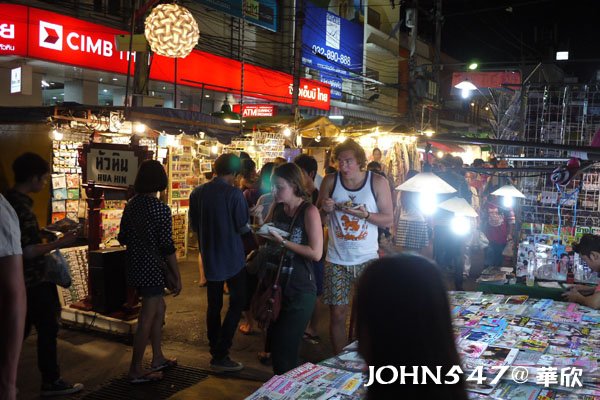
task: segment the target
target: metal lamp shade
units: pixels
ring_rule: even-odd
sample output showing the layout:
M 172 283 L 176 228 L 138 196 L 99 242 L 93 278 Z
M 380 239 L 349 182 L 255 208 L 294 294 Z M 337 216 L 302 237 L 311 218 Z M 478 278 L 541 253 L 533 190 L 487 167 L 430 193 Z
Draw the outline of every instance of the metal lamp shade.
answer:
M 199 30 L 198 25 L 191 12 L 184 7 L 174 4 L 160 4 L 154 8 L 145 21 L 145 36 L 153 52 L 159 55 L 172 58 L 184 58 L 189 55 L 197 43 L 199 38 Z
M 420 173 L 407 180 L 396 188 L 396 190 L 423 193 L 441 194 L 450 193 L 455 193 L 457 190 L 433 173 L 429 172 L 423 172 L 425 173 Z
M 458 197 L 454 197 L 439 204 L 438 207 L 448 211 L 453 212 L 457 215 L 468 217 L 476 218 L 478 215 L 474 208 L 464 199 Z
M 525 198 L 526 196 L 514 186 L 510 184 L 503 186 L 491 193 L 492 195 L 499 196 L 518 198 Z

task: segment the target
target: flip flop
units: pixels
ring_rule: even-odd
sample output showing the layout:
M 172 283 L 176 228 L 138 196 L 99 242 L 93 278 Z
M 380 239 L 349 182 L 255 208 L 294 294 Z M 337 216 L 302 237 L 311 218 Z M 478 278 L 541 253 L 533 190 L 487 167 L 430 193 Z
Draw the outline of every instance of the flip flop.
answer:
M 151 371 L 154 372 L 162 371 L 176 367 L 178 363 L 176 359 L 166 359 L 163 363 L 155 367 L 151 366 Z
M 136 378 L 130 378 L 129 383 L 132 384 L 140 384 L 159 381 L 163 379 L 163 374 L 160 372 L 153 371 L 155 372 L 150 372 Z

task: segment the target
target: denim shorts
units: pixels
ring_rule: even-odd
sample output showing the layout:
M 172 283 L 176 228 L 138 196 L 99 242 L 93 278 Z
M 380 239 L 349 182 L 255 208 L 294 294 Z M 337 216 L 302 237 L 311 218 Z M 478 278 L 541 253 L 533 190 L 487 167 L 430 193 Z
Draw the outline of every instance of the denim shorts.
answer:
M 160 286 L 148 286 L 144 287 L 138 287 L 138 292 L 140 297 L 145 298 L 161 296 L 165 295 L 164 294 L 164 288 Z

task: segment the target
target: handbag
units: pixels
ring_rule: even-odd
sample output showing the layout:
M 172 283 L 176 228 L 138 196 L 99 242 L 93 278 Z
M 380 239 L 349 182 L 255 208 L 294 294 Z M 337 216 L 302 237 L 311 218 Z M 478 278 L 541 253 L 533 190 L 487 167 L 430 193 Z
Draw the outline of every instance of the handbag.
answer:
M 45 276 L 44 280 L 58 285 L 64 288 L 69 288 L 72 283 L 69 266 L 68 262 L 59 250 L 57 249 L 45 255 L 46 268 L 45 269 Z
M 261 329 L 267 329 L 270 324 L 276 321 L 281 311 L 282 295 L 282 289 L 280 283 L 280 275 L 286 252 L 282 250 L 278 266 L 274 274 L 266 274 L 259 282 L 256 290 L 250 304 L 250 310 Z M 303 202 L 298 208 L 289 226 L 289 232 L 291 233 L 297 218 L 301 211 L 306 206 L 307 202 Z

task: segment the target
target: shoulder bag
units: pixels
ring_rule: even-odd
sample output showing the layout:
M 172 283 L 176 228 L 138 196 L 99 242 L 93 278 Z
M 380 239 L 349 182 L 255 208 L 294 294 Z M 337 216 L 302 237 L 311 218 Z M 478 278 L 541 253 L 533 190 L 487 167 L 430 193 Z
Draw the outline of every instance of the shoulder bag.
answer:
M 286 252 L 282 251 L 277 269 L 274 275 L 269 273 L 259 281 L 256 291 L 251 301 L 250 308 L 254 318 L 257 321 L 260 328 L 265 329 L 272 323 L 276 321 L 281 310 L 282 294 L 282 289 L 280 283 L 280 275 Z M 307 202 L 303 202 L 298 208 L 290 224 L 289 229 L 291 235 L 296 221 L 301 212 L 306 206 Z
M 72 283 L 69 266 L 68 262 L 59 250 L 57 249 L 45 255 L 46 268 L 45 271 L 45 281 L 51 282 L 65 288 L 69 288 Z

